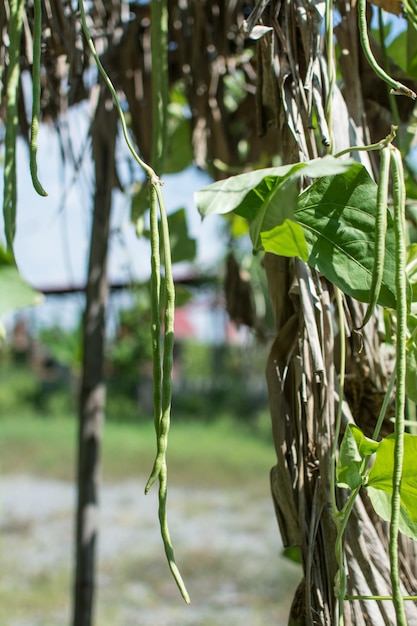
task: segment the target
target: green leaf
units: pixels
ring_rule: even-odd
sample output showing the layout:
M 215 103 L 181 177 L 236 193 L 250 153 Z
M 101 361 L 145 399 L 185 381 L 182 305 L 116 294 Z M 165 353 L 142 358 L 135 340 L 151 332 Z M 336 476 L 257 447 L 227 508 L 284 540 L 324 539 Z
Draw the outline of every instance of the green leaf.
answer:
M 340 451 L 336 469 L 336 473 L 337 483 L 339 487 L 349 488 L 353 490 L 362 484 L 362 477 L 359 470 L 362 462 L 362 458 L 360 454 L 354 437 L 349 426 L 346 430 L 340 446 Z
M 168 109 L 168 147 L 163 166 L 163 174 L 168 174 L 180 172 L 192 164 L 193 160 L 191 129 L 191 120 L 185 114 L 186 109 L 183 104 L 170 102 Z
M 350 424 L 349 428 L 356 442 L 359 453 L 362 459 L 373 454 L 377 449 L 379 445 L 379 442 L 365 436 L 359 427 L 353 424 Z
M 302 557 L 301 550 L 299 546 L 291 545 L 290 546 L 284 547 L 282 553 L 283 556 L 288 559 L 295 563 L 300 564 L 303 562 Z
M 185 261 L 193 261 L 196 255 L 196 240 L 189 236 L 185 209 L 181 208 L 168 216 L 168 223 L 170 235 L 171 249 L 171 255 L 172 263 L 177 263 Z
M 407 316 L 408 337 L 406 347 L 406 391 L 407 397 L 417 404 L 417 319 L 416 315 L 411 314 Z
M 262 250 L 289 257 L 297 256 L 306 261 L 308 256 L 308 250 L 303 230 L 294 220 L 294 212 L 297 208 L 299 177 L 306 176 L 313 178 L 320 176 L 345 172 L 353 163 L 349 160 L 338 160 L 330 156 L 320 159 L 316 159 L 309 162 L 262 169 L 232 177 L 213 184 L 197 193 L 195 197 L 198 209 L 203 216 L 218 213 L 223 214 L 233 211 L 238 215 L 251 221 L 250 234 L 255 251 Z
M 265 250 L 279 255 L 291 257 L 298 256 L 306 261 L 308 257 L 308 250 L 302 228 L 294 220 L 294 211 L 297 206 L 298 196 L 298 178 L 293 175 L 274 188 L 271 193 L 267 195 L 261 207 L 251 225 L 250 232 L 254 250 Z
M 43 295 L 34 289 L 25 282 L 21 276 L 14 260 L 12 252 L 4 250 L 0 245 L 0 316 L 24 307 L 38 304 L 43 300 Z
M 306 262 L 308 258 L 308 248 L 305 239 L 302 227 L 291 219 L 286 219 L 283 223 L 275 227 L 268 231 L 261 232 L 259 237 L 260 247 L 264 251 L 287 257 L 299 257 Z
M 340 450 L 336 470 L 337 482 L 340 487 L 349 488 L 353 490 L 362 484 L 363 478 L 360 470 L 364 458 L 373 454 L 379 446 L 378 442 L 366 437 L 360 429 L 360 428 L 351 423 L 346 429 L 345 433 L 340 446 Z
M 413 343 L 406 353 L 406 377 L 405 381 L 406 387 L 406 394 L 409 399 L 413 402 L 417 404 L 417 347 L 415 343 Z
M 7 266 L 2 264 L 0 267 L 0 315 L 28 306 L 32 306 L 41 302 L 44 296 L 31 287 L 22 279 L 16 266 L 14 265 Z
M 131 221 L 135 223 L 140 219 L 149 208 L 149 186 L 145 183 L 136 183 L 134 193 L 131 200 Z
M 249 225 L 247 220 L 237 214 L 233 214 L 228 217 L 230 217 L 230 231 L 233 238 L 238 238 L 245 235 L 248 235 L 249 231 Z
M 367 487 L 367 493 L 376 512 L 381 518 L 389 522 L 391 515 L 391 502 L 392 498 L 391 493 L 371 487 Z M 405 535 L 417 541 L 417 523 L 412 520 L 408 514 L 407 509 L 402 505 L 400 505 L 400 509 L 399 530 Z
M 376 200 L 377 187 L 363 166 L 357 163 L 344 173 L 335 176 L 322 178 L 315 182 L 300 195 L 298 207 L 295 216 L 298 222 L 302 225 L 309 250 L 308 263 L 316 268 L 345 293 L 363 302 L 369 302 L 374 259 Z M 396 307 L 395 270 L 395 241 L 392 218 L 389 213 L 386 240 L 386 257 L 382 284 L 378 304 L 392 308 Z
M 408 53 L 407 55 L 408 41 L 408 35 L 407 30 L 402 30 L 392 41 L 387 48 L 387 53 L 389 57 L 397 66 L 397 75 L 398 73 L 398 66 L 405 72 L 407 69 Z M 392 71 L 390 68 L 388 71 Z M 397 80 L 400 80 L 399 76 Z
M 417 33 L 416 29 L 414 25 L 408 22 L 407 35 L 407 71 L 413 78 L 417 78 Z
M 417 244 L 414 243 L 408 246 L 407 248 L 406 269 L 407 277 L 411 285 L 412 291 L 412 301 L 413 303 L 417 302 Z
M 195 199 L 196 205 L 202 217 L 215 214 L 224 214 L 235 211 L 240 215 L 248 219 L 253 220 L 265 202 L 270 201 L 270 196 L 276 192 L 277 187 L 290 177 L 298 178 L 303 175 L 312 178 L 331 175 L 346 171 L 354 162 L 350 160 L 339 160 L 329 155 L 321 159 L 317 159 L 304 163 L 299 163 L 257 170 L 228 178 L 214 183 L 195 193 Z M 288 216 L 288 204 L 284 203 L 281 208 L 284 213 L 281 222 Z
M 411 536 L 417 538 L 416 532 L 417 524 L 417 436 L 406 433 L 404 435 L 404 453 L 401 488 L 400 498 L 402 511 L 402 518 Z M 390 435 L 381 441 L 376 452 L 374 464 L 369 474 L 368 486 L 376 490 L 382 491 L 391 496 L 392 492 L 392 480 L 394 464 L 394 450 L 395 440 L 394 435 Z M 379 495 L 375 508 L 381 516 L 387 519 L 377 508 L 378 505 L 382 510 L 381 500 L 384 504 L 391 499 Z M 370 493 L 370 497 L 375 499 L 375 495 Z

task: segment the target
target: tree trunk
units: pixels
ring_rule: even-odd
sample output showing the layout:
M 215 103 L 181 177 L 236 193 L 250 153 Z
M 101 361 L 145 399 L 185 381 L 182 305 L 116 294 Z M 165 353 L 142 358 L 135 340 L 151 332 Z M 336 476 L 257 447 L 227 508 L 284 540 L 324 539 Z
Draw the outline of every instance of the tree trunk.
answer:
M 73 626 L 90 626 L 92 622 L 95 575 L 95 558 L 98 529 L 98 497 L 100 477 L 100 464 L 102 429 L 105 409 L 105 387 L 103 373 L 103 361 L 105 330 L 105 316 L 107 297 L 107 255 L 117 127 L 117 113 L 105 88 L 102 88 L 94 122 L 91 129 L 96 181 L 95 185 L 94 206 L 86 296 L 86 306 L 83 323 L 83 368 L 79 406 L 78 472 L 77 480 L 78 494 L 76 525 L 76 554 Z

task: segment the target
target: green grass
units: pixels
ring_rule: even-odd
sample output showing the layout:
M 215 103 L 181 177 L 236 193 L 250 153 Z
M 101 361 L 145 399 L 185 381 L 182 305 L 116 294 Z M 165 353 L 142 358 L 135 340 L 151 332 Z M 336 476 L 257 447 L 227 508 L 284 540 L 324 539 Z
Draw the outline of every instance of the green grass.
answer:
M 209 423 L 186 422 L 180 421 L 171 425 L 168 453 L 169 479 L 171 484 L 207 487 L 217 487 L 242 484 L 254 489 L 260 488 L 264 491 L 268 481 L 269 468 L 274 464 L 274 453 L 272 443 L 255 435 L 235 421 L 224 419 Z M 3 418 L 0 422 L 0 472 L 7 474 L 24 473 L 73 481 L 75 474 L 77 428 L 75 418 L 41 418 L 27 415 L 11 418 Z M 152 468 L 156 444 L 152 421 L 136 425 L 108 423 L 104 427 L 103 448 L 103 474 L 105 480 L 113 482 L 136 476 L 145 477 Z

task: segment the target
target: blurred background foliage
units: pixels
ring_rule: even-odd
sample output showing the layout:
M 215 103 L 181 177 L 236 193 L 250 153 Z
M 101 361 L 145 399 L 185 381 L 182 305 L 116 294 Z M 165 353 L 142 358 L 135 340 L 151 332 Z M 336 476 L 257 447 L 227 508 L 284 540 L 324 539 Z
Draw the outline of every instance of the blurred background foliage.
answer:
M 175 341 L 173 381 L 174 387 L 173 409 L 175 420 L 194 420 L 204 423 L 229 416 L 255 430 L 265 430 L 264 420 L 267 408 L 267 397 L 264 379 L 264 368 L 270 340 L 263 329 L 261 336 L 243 326 L 239 318 L 235 324 L 225 311 L 226 299 L 224 287 L 227 281 L 224 277 L 213 277 L 203 290 L 207 294 L 201 303 L 201 287 L 178 286 L 178 336 Z M 2 343 L 0 357 L 0 397 L 1 415 L 9 417 L 32 411 L 45 418 L 73 414 L 77 407 L 82 355 L 81 320 L 69 329 L 55 320 L 39 323 L 36 307 L 16 313 L 9 321 L 8 339 Z M 107 420 L 122 423 L 147 420 L 152 420 L 152 356 L 150 340 L 150 325 L 149 290 L 147 284 L 133 287 L 124 305 L 110 306 L 112 319 L 106 342 Z M 265 286 L 256 281 L 259 293 L 252 291 L 246 296 L 258 303 L 253 305 L 264 327 L 266 323 L 263 291 Z M 192 317 L 202 311 L 204 317 L 198 324 Z M 216 339 L 209 335 L 209 326 L 219 335 Z M 231 315 L 238 315 L 235 298 Z M 243 269 L 241 273 L 249 281 L 249 272 Z M 191 325 L 194 321 L 194 328 L 200 326 L 200 332 L 195 333 Z

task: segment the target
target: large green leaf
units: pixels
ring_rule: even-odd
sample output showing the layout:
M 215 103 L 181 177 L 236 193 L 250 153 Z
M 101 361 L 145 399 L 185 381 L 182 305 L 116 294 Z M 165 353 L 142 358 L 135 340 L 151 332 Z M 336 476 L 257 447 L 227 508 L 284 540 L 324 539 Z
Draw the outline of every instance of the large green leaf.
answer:
M 304 163 L 260 170 L 232 177 L 213 184 L 201 190 L 195 197 L 198 209 L 202 215 L 223 214 L 233 211 L 251 221 L 250 233 L 255 250 L 265 250 L 285 256 L 298 256 L 306 260 L 346 293 L 362 302 L 369 302 L 374 262 L 376 204 L 377 186 L 362 165 L 327 157 Z M 382 283 L 378 303 L 391 308 L 396 307 L 395 268 L 395 240 L 392 218 L 389 213 L 386 240 L 386 256 Z M 318 179 L 299 196 L 297 192 L 298 178 L 302 175 Z M 295 219 L 302 226 L 303 234 L 292 223 Z M 298 207 L 293 208 L 298 196 Z
M 299 189 L 298 188 L 298 173 L 302 170 L 298 169 L 290 176 L 274 187 L 271 193 L 267 194 L 251 225 L 250 232 L 254 250 L 263 250 L 284 256 L 300 256 L 305 262 L 308 257 L 308 250 L 303 231 L 299 224 L 294 221 L 294 212 L 297 206 Z M 244 210 L 243 206 L 240 210 Z
M 251 221 L 250 233 L 254 250 L 262 250 L 289 257 L 298 256 L 306 261 L 309 254 L 303 230 L 294 220 L 294 212 L 297 206 L 300 175 L 312 178 L 345 172 L 353 163 L 349 160 L 338 160 L 330 156 L 319 159 L 315 159 L 309 162 L 262 169 L 232 177 L 213 184 L 203 189 L 195 195 L 197 206 L 203 217 L 214 213 L 223 214 L 233 211 L 238 215 Z
M 395 442 L 394 435 L 389 435 L 380 442 L 376 451 L 375 461 L 369 474 L 368 486 L 375 490 L 384 491 L 388 496 L 382 496 L 369 489 L 369 494 L 376 510 L 385 519 L 389 519 L 390 509 L 386 510 L 392 491 L 392 481 L 394 465 L 394 448 Z M 400 497 L 402 512 L 402 521 L 408 528 L 408 535 L 416 538 L 417 520 L 417 437 L 407 433 L 404 436 L 404 454 Z
M 283 223 L 276 226 L 270 230 L 265 232 L 261 231 L 259 235 L 260 248 L 265 251 L 273 253 L 277 255 L 291 257 L 297 256 L 307 262 L 308 256 L 308 248 L 305 239 L 302 227 L 292 219 L 285 219 Z
M 407 35 L 407 70 L 410 75 L 415 79 L 417 78 L 417 33 L 416 29 L 414 25 L 408 22 Z
M 302 225 L 309 250 L 308 263 L 319 270 L 345 293 L 363 302 L 369 302 L 374 259 L 376 200 L 377 187 L 363 166 L 356 163 L 347 172 L 335 176 L 322 178 L 316 181 L 300 195 L 298 208 L 295 215 L 298 222 Z M 380 305 L 395 308 L 396 303 L 395 290 L 395 238 L 392 219 L 389 213 L 386 240 L 386 254 L 383 278 L 379 299 Z
M 300 163 L 261 169 L 231 177 L 214 183 L 195 193 L 195 199 L 196 205 L 202 217 L 215 214 L 224 214 L 234 211 L 246 218 L 252 220 L 256 218 L 258 211 L 262 209 L 266 214 L 269 207 L 277 218 L 273 226 L 282 222 L 293 214 L 296 206 L 290 206 L 283 197 L 280 204 L 273 200 L 278 188 L 286 179 L 291 178 L 297 179 L 303 175 L 313 178 L 331 175 L 346 171 L 352 164 L 352 160 L 340 160 L 328 156 L 323 158 L 304 163 Z
M 368 495 L 377 514 L 383 519 L 389 522 L 391 515 L 391 504 L 392 498 L 391 493 L 378 489 L 372 487 L 368 487 L 367 490 Z M 399 530 L 405 535 L 417 541 L 417 523 L 411 519 L 405 507 L 401 505 L 400 509 Z

